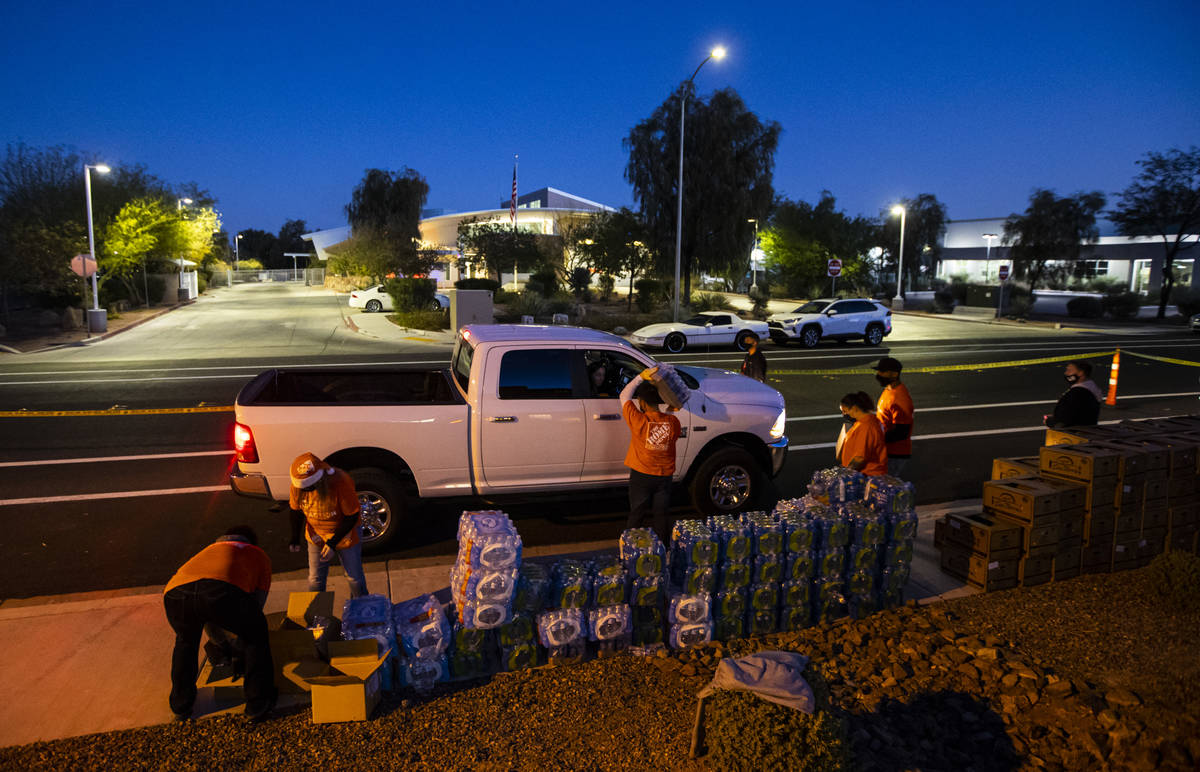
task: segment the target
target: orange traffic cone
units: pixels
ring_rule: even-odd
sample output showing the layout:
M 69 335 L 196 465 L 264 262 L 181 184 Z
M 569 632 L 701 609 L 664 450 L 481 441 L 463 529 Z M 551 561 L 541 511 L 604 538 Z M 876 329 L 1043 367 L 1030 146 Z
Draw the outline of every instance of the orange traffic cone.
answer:
M 1116 400 L 1120 354 L 1120 350 L 1116 349 L 1114 353 L 1110 370 L 1109 387 L 1105 404 L 1108 406 L 1116 406 Z

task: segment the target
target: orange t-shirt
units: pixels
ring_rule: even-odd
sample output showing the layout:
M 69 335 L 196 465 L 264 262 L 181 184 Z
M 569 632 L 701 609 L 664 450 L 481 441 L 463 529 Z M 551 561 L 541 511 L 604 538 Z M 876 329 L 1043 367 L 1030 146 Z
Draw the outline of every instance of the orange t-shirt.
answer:
M 911 396 L 906 386 L 902 383 L 898 383 L 884 389 L 877 405 L 877 416 L 882 425 L 885 434 L 897 425 L 907 425 L 911 427 L 914 423 L 914 408 Z M 912 452 L 912 429 L 906 439 L 887 443 L 888 455 L 910 456 Z
M 291 488 L 289 503 L 292 509 L 301 511 L 305 517 L 306 539 L 315 545 L 317 536 L 324 542 L 333 537 L 343 517 L 357 518 L 359 514 L 359 504 L 353 480 L 347 473 L 335 468 L 327 481 L 328 497 L 321 497 L 318 485 L 308 489 Z M 359 542 L 358 528 L 350 530 L 335 548 L 341 549 L 351 547 Z
M 167 583 L 164 593 L 184 584 L 205 579 L 220 580 L 236 586 L 247 593 L 258 591 L 269 591 L 271 584 L 271 561 L 263 549 L 248 543 L 236 541 L 218 541 L 203 549 L 183 565 Z
M 884 475 L 887 471 L 887 450 L 884 442 L 882 427 L 875 416 L 869 415 L 856 421 L 847 431 L 841 446 L 839 462 L 842 466 L 849 466 L 849 462 L 858 457 L 862 457 L 866 461 L 861 473 L 870 476 Z
M 664 413 L 645 414 L 630 400 L 623 404 L 624 417 L 631 430 L 631 440 L 624 462 L 627 467 L 647 475 L 662 476 L 672 476 L 675 470 L 676 442 L 681 432 L 681 424 L 675 416 Z

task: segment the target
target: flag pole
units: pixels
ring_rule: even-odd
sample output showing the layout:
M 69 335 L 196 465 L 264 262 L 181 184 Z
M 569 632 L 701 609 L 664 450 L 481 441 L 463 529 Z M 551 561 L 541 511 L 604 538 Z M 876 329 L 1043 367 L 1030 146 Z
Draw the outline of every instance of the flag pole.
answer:
M 517 229 L 516 216 L 517 202 L 518 180 L 518 162 L 519 156 L 514 153 L 514 168 L 511 207 L 511 213 L 514 237 L 514 249 L 516 246 L 516 239 Z M 518 269 L 515 248 L 514 251 L 514 292 L 518 290 Z

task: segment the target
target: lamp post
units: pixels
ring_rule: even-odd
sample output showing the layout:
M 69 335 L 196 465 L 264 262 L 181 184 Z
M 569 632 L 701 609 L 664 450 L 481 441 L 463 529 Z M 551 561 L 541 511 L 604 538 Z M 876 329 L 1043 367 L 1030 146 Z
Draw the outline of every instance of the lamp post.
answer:
M 891 214 L 900 216 L 901 220 L 897 275 L 897 284 L 896 293 L 891 306 L 893 310 L 903 310 L 904 306 L 904 301 L 902 295 L 903 271 L 904 235 L 906 220 L 906 209 L 903 205 L 897 204 L 892 208 Z
M 752 281 L 751 290 L 757 290 L 756 270 L 757 260 L 761 259 L 762 253 L 758 245 L 758 219 L 750 218 L 746 221 L 754 224 L 755 228 L 754 242 L 751 254 Z
M 688 80 L 681 94 L 680 134 L 679 139 L 679 161 L 677 195 L 677 218 L 675 259 L 673 321 L 678 322 L 679 318 L 679 298 L 681 262 L 683 168 L 684 158 L 684 135 L 687 97 L 696 76 L 702 67 L 711 59 L 722 60 L 726 54 L 726 49 L 720 45 L 711 50 L 710 54 L 701 62 Z
M 92 284 L 93 308 L 87 312 L 88 328 L 90 332 L 102 332 L 106 330 L 107 324 L 106 314 L 102 315 L 98 303 L 98 286 L 97 282 L 98 264 L 95 252 L 90 173 L 93 168 L 100 174 L 107 174 L 112 170 L 105 164 L 85 164 L 85 191 L 88 235 L 89 255 L 96 264 L 96 268 L 92 274 Z M 84 305 L 86 310 L 86 290 L 87 282 L 84 278 Z
M 994 239 L 998 238 L 998 234 L 992 233 L 985 233 L 981 235 L 986 241 L 985 268 L 985 282 L 990 281 L 990 250 Z
M 235 239 L 235 260 L 234 271 L 238 270 L 239 266 L 238 266 L 240 254 L 239 247 L 240 241 L 243 237 L 243 234 L 237 233 Z
M 184 204 L 191 205 L 194 201 L 190 198 L 185 198 L 187 197 L 177 199 L 177 211 L 181 211 Z

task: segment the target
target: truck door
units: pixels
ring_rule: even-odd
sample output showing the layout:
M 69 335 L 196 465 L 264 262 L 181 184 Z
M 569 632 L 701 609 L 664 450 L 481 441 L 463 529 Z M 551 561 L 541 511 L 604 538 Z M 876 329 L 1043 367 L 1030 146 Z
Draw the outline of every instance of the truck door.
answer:
M 488 488 L 540 487 L 575 484 L 579 482 L 585 452 L 586 428 L 582 396 L 584 392 L 577 350 L 570 348 L 530 348 L 498 348 L 489 352 L 485 371 L 496 374 L 484 385 L 480 449 L 484 479 Z
M 628 382 L 639 375 L 648 365 L 628 353 L 613 350 L 581 349 L 588 377 L 588 397 L 583 400 L 587 431 L 587 438 L 582 477 L 582 482 L 628 482 L 629 470 L 624 463 L 630 440 L 630 431 L 622 415 L 619 397 L 621 391 Z M 677 468 L 681 469 L 686 452 L 691 415 L 686 408 L 676 414 L 684 430 L 684 435 L 676 443 Z

